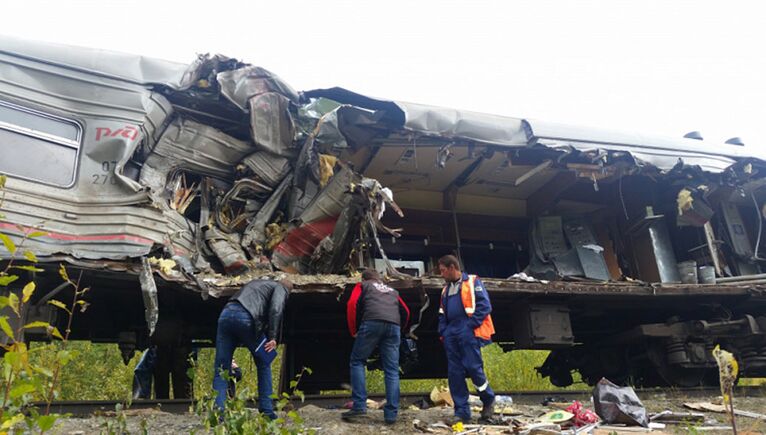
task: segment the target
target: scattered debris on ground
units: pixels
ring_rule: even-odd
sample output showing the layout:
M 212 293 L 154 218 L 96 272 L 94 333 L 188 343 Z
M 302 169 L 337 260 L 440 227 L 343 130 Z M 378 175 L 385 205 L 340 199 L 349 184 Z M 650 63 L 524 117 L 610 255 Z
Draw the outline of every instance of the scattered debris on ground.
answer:
M 656 435 L 684 433 L 731 433 L 731 425 L 723 410 L 722 397 L 695 397 L 693 401 L 672 391 L 659 391 L 641 399 L 648 420 L 646 427 L 637 424 L 605 423 L 602 415 L 596 423 L 582 418 L 582 411 L 594 412 L 595 406 L 591 401 L 547 401 L 547 405 L 513 402 L 513 406 L 508 405 L 498 406 L 494 417 L 488 422 L 473 421 L 459 425 L 451 425 L 452 408 L 446 404 L 432 405 L 429 397 L 422 398 L 431 405 L 423 410 L 416 405 L 417 400 L 403 402 L 398 421 L 393 425 L 384 425 L 381 402 L 371 401 L 368 414 L 352 423 L 341 420 L 340 415 L 345 409 L 335 406 L 330 410 L 310 403 L 298 409 L 306 429 L 313 429 L 319 434 L 377 435 L 382 434 L 507 434 L 530 435 L 565 434 L 591 434 L 595 435 L 649 433 Z M 176 415 L 156 410 L 126 410 L 123 415 L 128 433 L 141 433 L 143 427 L 151 434 L 206 433 L 198 417 L 193 415 Z M 738 433 L 753 434 L 766 432 L 766 415 L 757 412 L 766 408 L 766 397 L 734 397 Z M 52 432 L 58 434 L 100 434 L 108 422 L 117 420 L 116 414 L 110 413 L 88 418 L 71 418 L 62 421 Z M 580 414 L 565 409 L 579 410 Z

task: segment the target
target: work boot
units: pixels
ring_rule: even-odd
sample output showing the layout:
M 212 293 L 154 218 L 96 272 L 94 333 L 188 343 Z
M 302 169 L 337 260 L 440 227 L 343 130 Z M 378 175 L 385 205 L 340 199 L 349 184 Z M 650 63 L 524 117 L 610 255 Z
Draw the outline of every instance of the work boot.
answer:
M 366 417 L 366 411 L 360 410 L 356 410 L 352 409 L 350 410 L 342 413 L 341 416 L 342 419 L 348 421 L 354 420 L 358 418 L 365 417 Z
M 486 421 L 490 420 L 493 417 L 494 413 L 495 397 L 492 397 L 491 401 L 487 403 L 484 403 L 481 411 L 480 418 L 481 420 Z

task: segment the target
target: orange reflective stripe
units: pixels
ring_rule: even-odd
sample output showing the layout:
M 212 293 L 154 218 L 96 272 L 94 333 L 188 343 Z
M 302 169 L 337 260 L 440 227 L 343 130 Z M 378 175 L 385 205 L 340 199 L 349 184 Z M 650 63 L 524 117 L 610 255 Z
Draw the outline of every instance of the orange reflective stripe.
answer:
M 475 289 L 474 285 L 476 277 L 476 275 L 468 275 L 468 279 L 462 283 L 461 288 L 461 297 L 464 307 L 466 313 L 469 317 L 472 316 L 475 311 Z

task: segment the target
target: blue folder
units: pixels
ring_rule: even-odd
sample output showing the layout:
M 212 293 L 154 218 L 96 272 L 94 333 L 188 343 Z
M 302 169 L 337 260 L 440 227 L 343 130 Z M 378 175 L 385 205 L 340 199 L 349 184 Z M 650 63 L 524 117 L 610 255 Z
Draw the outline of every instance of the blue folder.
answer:
M 264 347 L 265 344 L 268 340 L 266 336 L 262 335 L 258 345 L 255 352 L 255 356 L 260 360 L 267 363 L 267 364 L 271 364 L 277 355 L 277 350 L 276 348 L 270 352 L 267 352 Z

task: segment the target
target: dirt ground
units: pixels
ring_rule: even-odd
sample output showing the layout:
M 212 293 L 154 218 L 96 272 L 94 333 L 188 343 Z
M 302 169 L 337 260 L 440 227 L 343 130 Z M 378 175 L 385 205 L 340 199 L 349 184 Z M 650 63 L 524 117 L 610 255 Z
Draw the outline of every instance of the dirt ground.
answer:
M 421 434 L 425 432 L 416 428 L 414 423 L 418 420 L 420 428 L 426 428 L 438 433 L 450 433 L 446 429 L 431 425 L 444 421 L 452 415 L 451 407 L 433 407 L 425 410 L 415 409 L 404 403 L 397 424 L 389 426 L 383 424 L 382 410 L 370 410 L 367 417 L 358 422 L 348 423 L 341 420 L 340 415 L 344 409 L 324 409 L 314 405 L 306 405 L 299 410 L 305 421 L 305 427 L 315 429 L 318 434 L 376 435 L 383 434 Z M 175 415 L 155 410 L 128 410 L 125 417 L 128 433 L 169 434 L 193 433 L 198 434 L 207 433 L 196 415 Z M 54 428 L 53 433 L 71 435 L 108 433 L 107 425 L 110 421 L 115 428 L 115 417 L 97 416 L 86 418 L 66 418 Z M 714 397 L 689 397 L 671 393 L 654 394 L 641 398 L 650 414 L 667 410 L 678 412 L 691 412 L 682 405 L 686 402 L 714 402 L 721 399 Z M 654 435 L 684 433 L 731 433 L 730 428 L 713 431 L 706 429 L 715 426 L 730 426 L 725 414 L 705 412 L 705 422 L 701 424 L 668 424 L 665 429 L 653 430 Z M 555 409 L 532 403 L 513 403 L 513 417 L 521 421 L 532 421 L 540 415 Z M 737 397 L 735 401 L 735 409 L 760 413 L 766 413 L 766 397 Z M 766 433 L 766 421 L 738 416 L 737 425 L 740 434 Z M 513 433 L 499 428 L 487 428 L 483 433 Z M 616 430 L 618 434 L 632 434 L 636 431 Z M 613 429 L 595 431 L 599 434 L 609 434 Z M 584 398 L 586 408 L 593 409 L 589 400 Z

